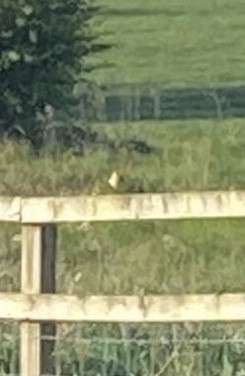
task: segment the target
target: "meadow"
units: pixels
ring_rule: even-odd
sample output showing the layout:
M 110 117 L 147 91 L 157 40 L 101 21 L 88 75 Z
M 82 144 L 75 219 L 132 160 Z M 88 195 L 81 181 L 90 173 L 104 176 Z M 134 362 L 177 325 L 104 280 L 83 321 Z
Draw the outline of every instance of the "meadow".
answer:
M 125 136 L 135 140 L 139 139 L 139 134 L 143 134 L 149 145 L 155 148 L 151 155 L 142 155 L 137 152 L 120 149 L 117 154 L 107 149 L 94 150 L 93 146 L 87 146 L 84 157 L 75 157 L 69 153 L 62 154 L 58 159 L 30 157 L 30 151 L 26 145 L 17 145 L 8 141 L 0 146 L 0 168 L 3 178 L 0 183 L 0 195 L 25 196 L 63 195 L 87 193 L 102 194 L 115 193 L 108 183 L 111 172 L 116 171 L 124 178 L 116 193 L 139 192 L 164 192 L 190 190 L 243 189 L 245 182 L 244 172 L 245 166 L 245 129 L 242 120 L 221 122 L 166 122 L 163 128 L 160 124 L 136 123 L 132 126 L 127 124 L 93 125 L 97 131 L 102 128 L 111 140 L 123 140 Z M 79 292 L 84 293 L 132 294 L 143 288 L 146 293 L 195 292 L 227 291 L 232 292 L 244 289 L 245 285 L 243 253 L 245 245 L 244 220 L 209 220 L 207 221 L 183 221 L 105 224 L 84 224 L 76 226 L 65 226 L 61 229 L 58 258 L 62 266 L 58 271 L 62 276 L 60 284 L 61 291 L 65 291 L 69 283 Z M 5 271 L 0 278 L 0 286 L 2 290 L 11 288 L 18 289 L 18 272 L 12 273 L 12 267 L 17 267 L 15 239 L 19 232 L 11 226 L 1 226 L 2 263 L 14 261 L 11 267 L 1 268 Z M 82 272 L 81 280 L 73 286 L 73 277 Z
M 146 0 L 97 0 L 97 4 L 102 7 L 100 16 L 95 21 L 98 33 L 104 32 L 103 39 L 112 44 L 112 48 L 92 58 L 89 63 L 99 66 L 97 70 L 91 73 L 91 77 L 100 83 L 106 84 L 137 83 L 160 83 L 170 86 L 182 85 L 187 86 L 197 85 L 202 86 L 229 83 L 241 83 L 244 79 L 245 46 L 244 29 L 244 2 L 240 0 L 231 1 L 227 0 L 211 0 L 205 1 L 187 0 L 183 2 L 178 1 L 154 0 L 150 2 Z
M 109 149 L 95 150 L 94 146 L 87 146 L 83 157 L 75 157 L 70 153 L 62 154 L 59 159 L 30 157 L 30 151 L 27 146 L 7 142 L 1 145 L 0 156 L 0 170 L 4 177 L 0 183 L 0 195 L 63 195 L 85 193 L 112 193 L 107 180 L 115 169 L 124 179 L 117 192 L 144 192 L 214 189 L 238 189 L 244 187 L 244 131 L 243 120 L 220 122 L 215 121 L 167 122 L 163 125 L 148 123 L 94 125 L 93 129 L 105 132 L 111 140 L 118 141 L 128 137 L 135 140 L 144 138 L 156 150 L 150 155 L 142 155 L 137 152 L 119 149 L 117 154 Z M 244 267 L 245 263 L 243 255 L 245 249 L 244 220 L 211 220 L 207 221 L 172 221 L 168 222 L 64 225 L 59 228 L 59 239 L 57 267 L 59 292 L 82 294 L 148 294 L 205 292 L 239 292 L 245 289 Z M 237 356 L 244 356 L 243 326 L 239 325 L 189 325 L 175 325 L 130 326 L 100 325 L 61 326 L 57 351 L 57 364 L 61 374 L 71 375 L 75 374 L 94 375 L 95 369 L 101 376 L 132 375 L 160 375 L 186 372 L 213 375 L 212 368 L 230 376 L 237 365 Z M 0 230 L 1 258 L 0 287 L 2 291 L 18 291 L 20 271 L 20 245 L 19 240 L 20 228 L 16 226 L 2 225 Z M 6 364 L 10 364 L 13 373 L 18 371 L 17 365 L 18 346 L 14 340 L 17 330 L 15 326 L 5 326 L 1 335 L 3 345 L 0 349 L 0 356 Z
M 152 153 L 146 154 L 120 147 L 113 151 L 105 145 L 86 145 L 83 156 L 75 156 L 69 152 L 61 154 L 56 159 L 46 156 L 37 159 L 26 145 L 5 141 L 0 144 L 0 195 L 44 196 L 89 193 L 113 193 L 107 181 L 113 171 L 117 171 L 123 178 L 117 192 L 161 192 L 191 190 L 245 189 L 245 128 L 243 119 L 215 120 L 193 120 L 171 121 L 120 122 L 108 124 L 91 124 L 92 129 L 105 134 L 116 146 L 125 140 L 143 141 L 152 147 Z M 152 294 L 192 292 L 240 292 L 245 290 L 245 249 L 244 220 L 211 220 L 207 221 L 181 221 L 144 223 L 88 224 L 60 227 L 57 267 L 58 279 L 58 291 L 81 294 Z M 90 59 L 88 63 L 98 67 L 89 77 L 100 84 L 123 83 L 159 83 L 168 86 L 182 85 L 199 87 L 217 84 L 242 84 L 244 80 L 244 56 L 245 48 L 244 27 L 244 3 L 240 0 L 177 1 L 154 0 L 150 3 L 145 0 L 97 0 L 102 7 L 101 12 L 94 22 L 97 30 L 105 32 L 103 38 L 113 44 L 112 48 Z M 244 327 L 240 325 L 186 325 L 121 326 L 99 325 L 61 326 L 57 351 L 57 370 L 61 375 L 108 376 L 151 376 L 174 375 L 239 376 L 245 368 Z M 19 226 L 0 225 L 0 291 L 18 291 L 20 270 Z M 18 373 L 17 359 L 18 351 L 16 326 L 2 325 L 0 331 L 0 374 Z

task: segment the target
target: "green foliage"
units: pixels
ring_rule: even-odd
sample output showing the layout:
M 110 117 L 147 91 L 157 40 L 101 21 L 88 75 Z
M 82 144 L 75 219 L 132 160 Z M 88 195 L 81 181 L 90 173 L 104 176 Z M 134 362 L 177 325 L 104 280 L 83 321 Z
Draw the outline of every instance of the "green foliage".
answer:
M 22 134 L 37 146 L 44 142 L 43 137 L 46 125 L 52 118 L 52 109 L 59 114 L 64 112 L 71 116 L 71 109 L 77 102 L 74 92 L 75 85 L 81 81 L 81 74 L 85 69 L 85 57 L 90 53 L 99 48 L 90 30 L 90 20 L 97 8 L 93 6 L 90 0 L 8 0 L 2 0 L 0 6 L 0 132 L 5 135 Z

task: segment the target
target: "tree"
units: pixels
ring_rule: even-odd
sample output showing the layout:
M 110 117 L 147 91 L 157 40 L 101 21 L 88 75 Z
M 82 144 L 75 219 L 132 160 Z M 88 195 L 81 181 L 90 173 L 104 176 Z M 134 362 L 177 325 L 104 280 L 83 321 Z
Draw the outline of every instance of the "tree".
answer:
M 74 92 L 75 85 L 81 80 L 82 73 L 85 69 L 85 57 L 90 53 L 98 50 L 98 45 L 90 30 L 90 21 L 97 9 L 89 0 L 1 0 L 0 7 L 0 135 L 22 135 L 29 139 L 36 149 L 43 145 L 45 139 L 44 135 L 49 121 L 53 117 L 53 112 L 72 116 L 72 107 L 78 103 Z M 101 44 L 99 48 L 104 48 Z

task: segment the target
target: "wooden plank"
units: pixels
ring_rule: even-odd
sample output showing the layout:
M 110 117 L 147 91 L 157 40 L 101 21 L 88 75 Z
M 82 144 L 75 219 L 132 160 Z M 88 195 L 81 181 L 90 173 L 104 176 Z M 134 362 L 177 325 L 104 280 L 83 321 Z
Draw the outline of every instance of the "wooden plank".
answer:
M 0 222 L 20 222 L 21 210 L 21 198 L 19 197 L 0 197 Z
M 180 193 L 146 194 L 108 195 L 94 196 L 66 197 L 29 198 L 25 199 L 0 197 L 0 221 L 6 221 L 28 223 L 48 223 L 71 222 L 94 221 L 153 220 L 160 220 L 202 218 L 240 218 L 245 216 L 245 191 L 219 191 L 215 192 L 190 192 Z
M 113 195 L 72 197 L 23 199 L 21 217 L 23 223 L 48 223 L 71 222 L 96 221 L 156 220 L 163 220 L 205 218 L 237 218 L 245 216 L 245 191 L 230 191 L 226 192 L 222 191 L 216 192 L 197 192 L 181 193 L 147 194 Z
M 44 293 L 55 293 L 56 289 L 56 262 L 57 240 L 57 229 L 55 225 L 43 225 L 42 228 L 42 259 L 41 292 Z M 41 375 L 56 375 L 54 354 L 55 350 L 56 324 L 48 321 L 49 322 L 42 323 L 41 328 Z
M 59 295 L 36 295 L 30 296 L 22 294 L 0 293 L 0 319 L 21 321 L 26 320 L 38 321 L 75 322 L 131 322 L 135 323 L 172 322 L 183 322 L 187 321 L 196 322 L 226 322 L 230 321 L 234 322 L 245 321 L 245 294 L 228 294 L 220 295 L 210 294 L 173 296 L 175 295 L 138 297 L 134 296 L 93 296 L 81 298 L 75 296 Z
M 40 226 L 22 226 L 22 243 L 21 266 L 21 290 L 28 298 L 28 294 L 39 294 L 41 291 L 41 236 L 42 231 Z M 21 325 L 21 345 L 20 368 L 20 375 L 31 376 L 40 376 L 40 324 L 24 322 Z

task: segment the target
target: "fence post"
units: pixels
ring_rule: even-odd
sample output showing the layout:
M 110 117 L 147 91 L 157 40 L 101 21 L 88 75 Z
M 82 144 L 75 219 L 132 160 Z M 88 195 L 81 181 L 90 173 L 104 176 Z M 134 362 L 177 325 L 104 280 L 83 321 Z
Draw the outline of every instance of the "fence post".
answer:
M 41 240 L 42 226 L 37 226 L 27 225 L 22 227 L 22 239 L 21 262 L 21 292 L 25 294 L 39 294 L 41 291 L 41 269 L 42 247 L 42 238 Z M 40 376 L 40 325 L 35 323 L 21 323 L 21 348 L 20 371 L 21 376 Z
M 43 225 L 42 230 L 42 262 L 41 285 L 41 293 L 56 293 L 56 273 L 55 269 L 56 265 L 57 232 L 57 227 L 54 225 Z M 55 323 L 47 323 L 49 322 L 41 324 L 41 337 L 45 337 L 41 341 L 41 375 L 55 375 L 55 362 L 54 355 L 55 347 L 56 325 Z
M 51 225 L 24 225 L 22 228 L 22 243 L 21 266 L 21 293 L 28 294 L 55 293 L 55 270 L 56 242 L 57 236 L 56 227 Z M 55 339 L 45 338 L 46 335 L 54 337 L 56 333 L 55 324 L 49 323 L 36 324 L 32 323 L 21 323 L 21 350 L 20 373 L 24 376 L 35 376 L 55 374 L 54 359 L 53 355 L 55 343 Z

